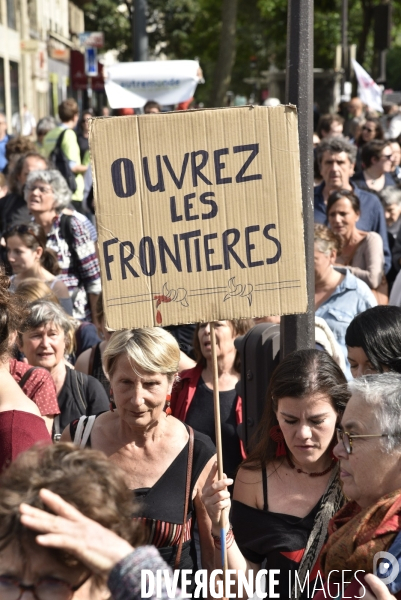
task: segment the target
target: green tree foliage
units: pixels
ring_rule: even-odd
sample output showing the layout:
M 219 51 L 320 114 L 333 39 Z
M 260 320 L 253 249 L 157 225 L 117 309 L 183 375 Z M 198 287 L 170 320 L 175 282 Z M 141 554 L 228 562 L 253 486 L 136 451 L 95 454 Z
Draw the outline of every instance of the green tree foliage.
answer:
M 206 83 L 197 88 L 197 100 L 207 104 L 211 95 L 215 67 L 218 55 L 221 30 L 221 14 L 222 0 L 148 0 L 149 45 L 151 54 L 155 57 L 162 55 L 172 59 L 199 59 Z M 255 77 L 273 65 L 280 69 L 285 68 L 286 52 L 287 0 L 238 0 L 236 56 L 231 79 L 231 89 L 234 93 L 248 95 L 252 92 L 258 93 L 256 87 L 244 82 L 245 78 Z M 120 60 L 132 60 L 132 30 L 131 26 L 132 0 L 122 3 L 118 0 L 94 0 L 84 6 L 86 30 L 105 31 L 106 49 L 118 49 Z M 336 45 L 341 44 L 341 0 L 315 0 L 315 24 L 314 67 L 326 69 L 334 67 Z M 356 44 L 358 49 L 358 59 L 368 71 L 374 73 L 377 57 L 373 50 L 373 10 L 382 0 L 349 0 L 349 44 Z M 399 60 L 401 49 L 401 0 L 393 0 L 394 48 L 389 54 L 389 75 L 394 83 L 392 87 L 400 89 Z
M 117 50 L 118 52 L 120 61 L 127 61 L 132 60 L 132 42 L 130 12 L 130 5 L 122 3 L 117 0 L 93 0 L 93 2 L 86 3 L 83 7 L 85 15 L 85 31 L 103 31 L 105 35 L 105 50 Z

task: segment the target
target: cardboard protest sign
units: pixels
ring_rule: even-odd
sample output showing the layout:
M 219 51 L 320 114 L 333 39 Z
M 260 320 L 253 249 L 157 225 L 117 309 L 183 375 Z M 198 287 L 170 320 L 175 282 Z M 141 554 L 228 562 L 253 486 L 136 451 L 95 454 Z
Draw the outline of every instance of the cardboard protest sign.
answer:
M 107 326 L 112 329 L 298 313 L 305 312 L 307 307 L 297 119 L 296 108 L 289 106 L 272 107 L 247 107 L 101 119 L 96 119 L 91 122 L 90 140 L 104 301 Z

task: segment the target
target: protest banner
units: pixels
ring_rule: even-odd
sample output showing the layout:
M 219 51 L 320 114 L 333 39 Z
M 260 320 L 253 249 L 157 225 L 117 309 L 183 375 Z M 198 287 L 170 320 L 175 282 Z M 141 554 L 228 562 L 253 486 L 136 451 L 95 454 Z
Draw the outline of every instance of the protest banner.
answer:
M 141 61 L 125 63 L 119 63 L 109 66 L 106 70 L 105 89 L 109 103 L 112 108 L 142 108 L 148 100 L 158 101 L 162 105 L 169 105 L 176 104 L 190 100 L 194 95 L 197 85 L 203 81 L 202 72 L 197 61 L 193 60 L 162 60 L 157 61 Z
M 306 289 L 297 120 L 295 107 L 282 106 L 274 108 L 247 107 L 101 119 L 96 119 L 91 122 L 90 138 L 104 303 L 107 326 L 114 329 L 300 313 L 306 311 Z
M 247 107 L 101 119 L 92 120 L 90 127 L 90 142 L 106 326 L 112 329 L 215 321 L 219 320 L 302 313 L 307 307 L 297 114 L 294 106 Z M 211 324 L 211 339 L 214 367 L 214 400 L 219 479 L 223 472 L 221 445 L 217 365 L 214 328 Z M 222 551 L 226 545 L 223 522 Z

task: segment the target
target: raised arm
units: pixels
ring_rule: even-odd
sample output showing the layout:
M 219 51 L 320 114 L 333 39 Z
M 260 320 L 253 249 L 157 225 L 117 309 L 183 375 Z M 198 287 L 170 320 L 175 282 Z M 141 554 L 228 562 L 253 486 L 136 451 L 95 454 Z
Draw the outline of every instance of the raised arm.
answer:
M 207 511 L 212 524 L 212 533 L 217 539 L 220 535 L 220 519 L 222 510 L 226 511 L 227 520 L 230 512 L 231 504 L 230 496 L 227 487 L 233 483 L 233 479 L 225 478 L 219 481 L 217 479 L 217 463 L 214 463 L 206 481 L 203 490 L 202 499 Z M 253 570 L 255 579 L 257 573 L 260 569 L 260 565 L 246 560 L 242 554 L 231 531 L 227 538 L 227 568 L 248 573 L 249 570 Z M 244 488 L 245 483 L 238 479 L 235 484 L 234 493 L 234 499 L 238 496 L 242 496 L 248 492 Z M 218 541 L 215 546 L 215 568 L 221 568 L 221 551 Z

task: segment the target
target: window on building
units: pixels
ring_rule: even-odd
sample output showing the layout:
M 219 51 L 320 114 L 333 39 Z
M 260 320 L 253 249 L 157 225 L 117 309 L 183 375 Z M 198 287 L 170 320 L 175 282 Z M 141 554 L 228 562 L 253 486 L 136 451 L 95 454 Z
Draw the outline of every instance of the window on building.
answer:
M 17 62 L 10 61 L 9 66 L 10 64 L 10 80 L 11 102 L 11 113 L 13 114 L 17 112 L 19 113 L 20 108 L 19 103 L 19 66 Z
M 4 66 L 4 59 L 0 57 L 0 112 L 4 114 L 6 109 L 5 104 L 5 87 Z
M 6 0 L 7 6 L 7 24 L 9 28 L 16 29 L 16 20 L 15 5 L 14 0 Z

